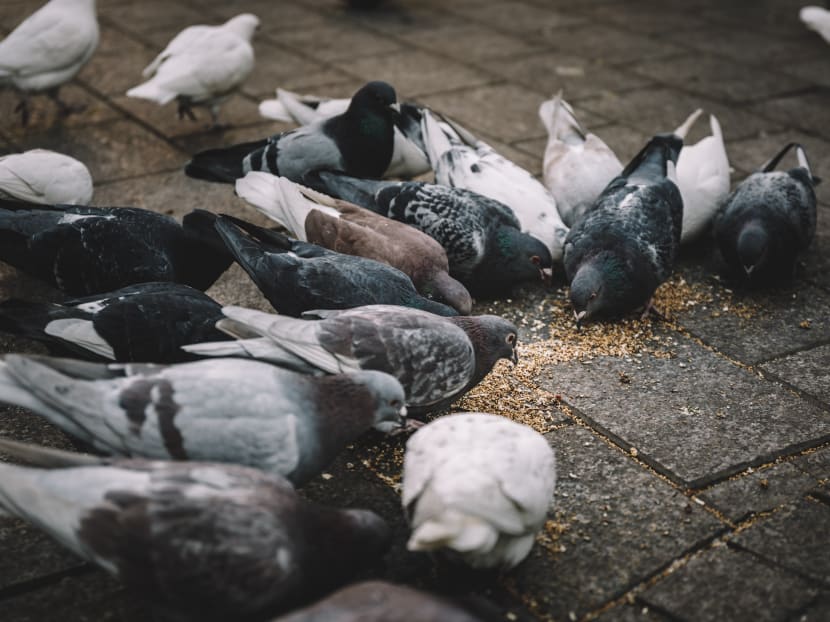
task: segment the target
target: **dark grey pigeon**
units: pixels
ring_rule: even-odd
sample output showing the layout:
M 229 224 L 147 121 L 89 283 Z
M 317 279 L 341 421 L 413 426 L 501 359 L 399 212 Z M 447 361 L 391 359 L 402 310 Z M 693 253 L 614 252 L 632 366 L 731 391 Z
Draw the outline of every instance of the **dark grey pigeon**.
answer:
M 393 584 L 382 581 L 369 581 L 355 584 L 342 589 L 313 605 L 277 619 L 271 622 L 478 622 L 479 618 L 473 615 L 452 602 L 406 586 Z
M 215 328 L 215 323 L 222 318 L 221 305 L 199 290 L 178 283 L 153 282 L 130 286 L 108 293 L 56 303 L 39 303 L 11 300 L 0 303 L 0 330 L 45 342 L 55 353 L 75 355 L 90 359 L 129 362 L 175 363 L 195 359 L 181 349 L 182 345 L 227 339 L 225 335 Z
M 645 306 L 649 310 L 654 291 L 672 272 L 680 239 L 683 210 L 682 198 L 675 181 L 675 165 L 683 141 L 674 134 L 661 134 L 653 137 L 641 151 L 607 187 L 581 220 L 571 229 L 566 239 L 564 261 L 566 276 L 570 283 L 570 297 L 578 323 L 596 317 L 615 317 Z
M 0 363 L 0 401 L 28 408 L 96 450 L 109 455 L 181 460 L 201 460 L 242 464 L 285 476 L 298 486 L 317 474 L 346 446 L 372 426 L 381 423 L 405 424 L 404 390 L 391 375 L 373 371 L 322 377 L 300 374 L 265 363 L 241 359 L 214 359 L 168 366 L 100 364 L 45 357 L 6 355 Z
M 456 315 L 455 309 L 420 295 L 409 277 L 398 269 L 371 259 L 331 251 L 317 245 L 292 239 L 284 235 L 229 216 L 219 216 L 215 226 L 230 251 L 276 310 L 282 314 L 297 316 L 310 309 L 342 309 L 371 304 L 386 304 L 410 307 L 445 316 Z
M 733 276 L 754 286 L 763 286 L 790 282 L 794 277 L 797 257 L 809 247 L 816 230 L 816 199 L 814 188 L 818 181 L 812 174 L 804 149 L 796 143 L 789 143 L 758 171 L 747 177 L 725 200 L 714 218 L 714 232 L 721 254 Z M 785 172 L 774 170 L 785 154 L 794 147 L 800 165 Z
M 399 115 L 394 87 L 386 83 L 377 81 L 368 83 L 355 93 L 347 110 L 343 113 L 263 140 L 245 143 L 226 148 L 208 150 L 195 155 L 185 168 L 186 175 L 200 179 L 230 183 L 251 171 L 262 171 L 286 177 L 300 183 L 306 173 L 318 170 L 336 170 L 359 176 L 381 177 L 392 161 L 395 123 Z
M 322 319 L 295 319 L 237 307 L 224 307 L 223 312 L 229 319 L 220 321 L 218 327 L 234 336 L 255 333 L 262 337 L 188 346 L 187 350 L 205 356 L 247 356 L 283 365 L 308 373 L 341 373 L 365 369 L 387 372 L 397 378 L 404 387 L 409 414 L 420 414 L 445 408 L 480 382 L 501 358 L 517 362 L 517 328 L 507 320 L 493 315 L 442 318 L 425 312 L 393 306 L 373 305 L 337 312 L 315 311 L 308 314 Z
M 37 466 L 20 466 L 0 462 L 0 508 L 39 527 L 74 553 L 109 572 L 144 598 L 164 617 L 218 621 L 262 619 L 308 602 L 353 576 L 360 568 L 377 560 L 390 545 L 390 529 L 380 517 L 367 510 L 329 508 L 303 499 L 283 477 L 229 464 L 106 459 L 0 440 L 0 451 Z
M 365 180 L 330 172 L 319 172 L 307 176 L 306 182 L 317 189 L 388 217 L 414 226 L 438 241 L 447 253 L 451 276 L 462 282 L 474 296 L 491 296 L 504 294 L 517 284 L 541 279 L 552 266 L 550 253 L 544 243 L 522 231 L 519 222 L 511 209 L 502 203 L 465 189 L 420 182 L 396 182 Z
M 206 230 L 198 214 L 186 214 L 181 225 L 170 216 L 138 208 L 104 208 L 62 205 L 47 206 L 0 200 L 0 259 L 73 295 L 82 296 L 107 292 L 132 284 L 154 281 L 181 282 L 201 290 L 207 289 L 234 261 L 211 227 Z

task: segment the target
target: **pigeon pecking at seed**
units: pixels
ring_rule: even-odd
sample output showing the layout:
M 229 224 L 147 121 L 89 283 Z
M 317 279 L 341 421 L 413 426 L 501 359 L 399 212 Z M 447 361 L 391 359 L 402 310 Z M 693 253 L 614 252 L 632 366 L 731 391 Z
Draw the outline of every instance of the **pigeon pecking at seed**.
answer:
M 89 205 L 93 194 L 93 181 L 89 171 L 84 164 L 72 157 L 45 149 L 34 149 L 22 153 L 12 154 L 0 157 L 0 198 L 41 204 Z

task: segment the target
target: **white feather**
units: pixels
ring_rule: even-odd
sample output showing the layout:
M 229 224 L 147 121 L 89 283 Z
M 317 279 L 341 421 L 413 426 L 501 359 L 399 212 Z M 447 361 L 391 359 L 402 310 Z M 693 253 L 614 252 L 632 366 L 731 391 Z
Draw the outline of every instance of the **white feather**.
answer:
M 826 42 L 830 43 L 830 11 L 824 8 L 816 6 L 806 6 L 801 9 L 799 13 L 800 20 L 810 29 L 818 33 Z
M 84 164 L 69 156 L 43 149 L 34 149 L 21 153 L 0 157 L 0 197 L 44 204 L 70 204 L 87 205 L 91 200 L 93 192 L 93 183 L 90 173 Z
M 92 321 L 73 318 L 52 320 L 44 328 L 44 333 L 56 337 L 81 347 L 93 353 L 110 360 L 115 360 L 115 354 L 112 348 L 95 330 Z

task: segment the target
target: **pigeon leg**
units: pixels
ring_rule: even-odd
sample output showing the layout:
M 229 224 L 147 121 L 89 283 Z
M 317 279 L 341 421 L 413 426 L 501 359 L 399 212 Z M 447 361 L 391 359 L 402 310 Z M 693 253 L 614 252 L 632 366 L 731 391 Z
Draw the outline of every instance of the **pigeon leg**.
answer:
M 183 119 L 186 115 L 191 121 L 196 121 L 197 119 L 192 109 L 190 102 L 184 99 L 179 99 L 178 102 L 178 111 L 177 109 L 179 119 Z
M 59 89 L 57 88 L 47 92 L 47 94 L 54 102 L 57 106 L 59 111 L 59 116 L 66 117 L 71 114 L 81 112 L 86 109 L 86 105 L 80 104 L 74 106 L 61 100 L 59 96 Z
M 645 307 L 640 319 L 645 320 L 651 313 L 660 320 L 663 321 L 667 321 L 667 317 L 656 308 L 653 303 L 654 300 L 652 296 L 649 300 Z
M 30 111 L 28 95 L 22 94 L 19 102 L 14 109 L 14 113 L 20 112 L 21 116 L 21 126 L 25 128 L 28 124 L 30 117 Z

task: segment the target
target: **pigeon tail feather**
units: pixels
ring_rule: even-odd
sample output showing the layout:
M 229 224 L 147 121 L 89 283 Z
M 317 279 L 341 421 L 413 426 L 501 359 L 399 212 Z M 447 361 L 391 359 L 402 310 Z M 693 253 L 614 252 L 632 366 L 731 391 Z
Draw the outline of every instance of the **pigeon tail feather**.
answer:
M 480 518 L 468 515 L 455 510 L 448 510 L 441 514 L 440 518 L 427 520 L 420 524 L 413 532 L 407 544 L 408 550 L 419 551 L 429 551 L 444 548 L 449 548 L 462 553 L 490 551 L 497 543 L 499 534 L 496 528 Z
M 694 124 L 704 111 L 700 107 L 692 113 L 689 116 L 673 133 L 677 136 L 685 141 L 688 133 Z
M 178 96 L 175 92 L 165 90 L 158 86 L 155 82 L 151 80 L 128 90 L 126 94 L 128 97 L 144 99 L 154 101 L 163 106 L 173 100 Z
M 206 150 L 196 154 L 185 166 L 185 173 L 191 177 L 204 180 L 225 183 L 232 183 L 245 175 L 243 164 L 244 158 L 251 153 L 268 145 L 268 139 L 261 140 L 238 144 L 230 147 Z
M 12 457 L 17 461 L 33 467 L 46 469 L 102 465 L 108 463 L 108 459 L 75 452 L 69 452 L 16 441 L 2 437 L 0 437 L 0 452 Z
M 422 120 L 422 133 L 427 155 L 430 163 L 434 168 L 440 160 L 441 156 L 452 149 L 452 145 L 447 134 L 429 110 L 424 109 Z

